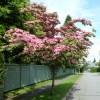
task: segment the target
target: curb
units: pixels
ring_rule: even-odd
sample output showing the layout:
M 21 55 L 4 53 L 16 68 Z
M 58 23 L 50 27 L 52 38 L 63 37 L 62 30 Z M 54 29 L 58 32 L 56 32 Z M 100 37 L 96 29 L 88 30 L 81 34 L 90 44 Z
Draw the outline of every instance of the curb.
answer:
M 76 86 L 79 82 L 81 78 L 82 77 L 80 77 L 69 90 L 68 92 L 62 100 L 68 100 L 70 96 L 71 94 L 72 96 L 72 91 L 74 90 Z

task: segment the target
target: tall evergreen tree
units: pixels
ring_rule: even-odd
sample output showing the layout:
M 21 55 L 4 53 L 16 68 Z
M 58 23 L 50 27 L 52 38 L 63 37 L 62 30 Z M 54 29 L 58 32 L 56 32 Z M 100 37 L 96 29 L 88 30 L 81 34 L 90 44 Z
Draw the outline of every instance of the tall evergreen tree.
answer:
M 96 63 L 96 59 L 94 57 L 93 63 Z
M 66 19 L 65 20 L 64 25 L 68 25 L 70 23 L 68 22 L 72 20 L 72 19 L 70 15 L 67 15 Z

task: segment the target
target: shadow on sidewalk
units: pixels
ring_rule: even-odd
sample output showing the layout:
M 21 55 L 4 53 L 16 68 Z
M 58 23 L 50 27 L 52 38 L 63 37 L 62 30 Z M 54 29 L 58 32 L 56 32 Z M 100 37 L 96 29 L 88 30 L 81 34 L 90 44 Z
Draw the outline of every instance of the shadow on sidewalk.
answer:
M 4 99 L 7 100 L 62 100 L 63 98 L 66 94 L 67 92 L 68 94 L 69 89 L 72 87 L 73 83 L 69 82 L 70 83 L 66 83 L 60 84 L 55 86 L 53 91 L 53 95 L 51 95 L 51 86 L 47 86 L 40 89 L 38 89 L 34 91 L 29 92 L 22 95 L 20 95 L 11 99 Z M 74 89 L 73 91 L 75 91 Z
M 73 88 L 72 86 L 72 88 L 69 92 L 66 97 L 67 98 L 62 100 L 73 100 L 74 98 L 74 93 L 80 91 L 80 89 L 78 89 L 78 88 L 74 86 Z
M 50 92 L 50 91 L 44 93 L 37 96 L 33 97 L 34 98 L 30 100 L 62 100 L 63 98 L 66 94 L 67 92 L 68 94 L 69 89 L 72 87 L 73 83 L 69 82 L 71 83 L 69 83 L 65 84 L 67 83 L 60 84 L 54 87 L 53 94 L 51 97 Z M 66 100 L 67 100 L 67 99 L 66 98 Z
M 41 88 L 37 89 L 33 91 L 28 92 L 17 96 L 15 97 L 9 98 L 5 98 L 5 100 L 32 100 L 32 98 L 38 95 L 47 91 L 51 89 L 51 87 L 52 86 L 49 85 L 45 86 Z

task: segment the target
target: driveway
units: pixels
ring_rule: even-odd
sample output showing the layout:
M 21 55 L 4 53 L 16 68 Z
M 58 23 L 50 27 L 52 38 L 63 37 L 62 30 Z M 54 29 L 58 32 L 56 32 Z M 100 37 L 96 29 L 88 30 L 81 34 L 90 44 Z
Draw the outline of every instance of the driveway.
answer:
M 69 93 L 63 100 L 100 100 L 100 73 L 84 73 L 80 80 L 76 83 Z

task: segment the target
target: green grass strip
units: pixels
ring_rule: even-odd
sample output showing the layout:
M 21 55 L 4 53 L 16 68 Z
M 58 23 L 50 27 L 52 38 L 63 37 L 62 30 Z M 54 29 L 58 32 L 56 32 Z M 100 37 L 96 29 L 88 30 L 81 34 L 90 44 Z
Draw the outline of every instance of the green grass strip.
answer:
M 66 94 L 66 92 L 67 94 L 69 90 L 77 80 L 77 78 L 78 80 L 81 75 L 72 75 L 70 76 L 69 76 L 67 80 L 62 81 L 62 83 L 56 86 L 55 86 L 52 97 L 50 94 L 50 91 L 46 92 L 36 96 L 35 98 L 34 96 L 32 100 L 62 100 L 62 97 L 63 99 Z

